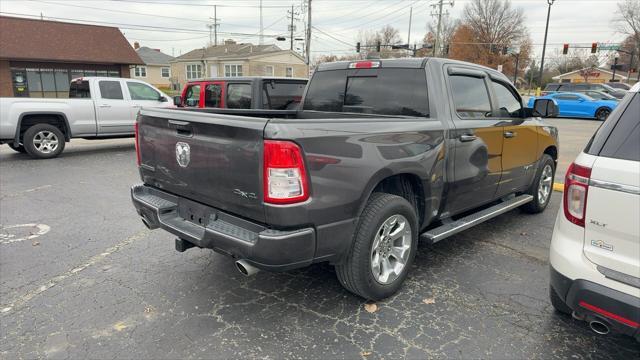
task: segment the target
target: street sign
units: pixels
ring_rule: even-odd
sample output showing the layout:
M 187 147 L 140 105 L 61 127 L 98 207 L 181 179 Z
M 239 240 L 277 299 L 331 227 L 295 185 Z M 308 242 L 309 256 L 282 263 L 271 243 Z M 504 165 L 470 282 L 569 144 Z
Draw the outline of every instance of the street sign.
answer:
M 598 46 L 598 50 L 603 51 L 609 50 L 612 51 L 616 51 L 620 49 L 620 45 L 615 44 L 613 45 L 607 45 L 599 44 Z

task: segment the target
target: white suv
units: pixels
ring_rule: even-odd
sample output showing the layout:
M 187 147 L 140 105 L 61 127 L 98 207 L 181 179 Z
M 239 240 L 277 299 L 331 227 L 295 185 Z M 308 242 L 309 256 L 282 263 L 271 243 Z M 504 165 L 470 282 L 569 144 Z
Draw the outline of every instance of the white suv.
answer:
M 585 149 L 570 166 L 565 177 L 562 210 L 558 212 L 550 249 L 550 300 L 556 310 L 589 322 L 591 329 L 601 335 L 613 331 L 629 335 L 640 341 L 640 82 L 633 87 L 606 121 L 595 134 Z

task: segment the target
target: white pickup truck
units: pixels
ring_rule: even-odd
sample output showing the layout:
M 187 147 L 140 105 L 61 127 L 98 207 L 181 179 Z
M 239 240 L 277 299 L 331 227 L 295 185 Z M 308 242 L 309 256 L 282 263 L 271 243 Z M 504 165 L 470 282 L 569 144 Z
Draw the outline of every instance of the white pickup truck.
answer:
M 57 157 L 63 150 L 66 142 L 73 138 L 98 139 L 134 136 L 134 126 L 137 113 L 141 107 L 157 107 L 168 108 L 175 107 L 168 96 L 156 88 L 142 81 L 126 78 L 85 77 L 72 80 L 70 85 L 69 98 L 60 99 L 24 98 L 0 98 L 0 144 L 5 143 L 18 152 L 25 152 L 35 158 L 43 159 Z

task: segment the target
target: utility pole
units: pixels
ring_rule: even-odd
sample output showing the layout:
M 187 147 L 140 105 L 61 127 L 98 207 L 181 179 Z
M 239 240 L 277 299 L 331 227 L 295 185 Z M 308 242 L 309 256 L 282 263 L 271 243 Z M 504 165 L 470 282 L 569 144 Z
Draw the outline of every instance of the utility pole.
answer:
M 542 51 L 542 56 L 541 60 L 540 71 L 538 81 L 538 87 L 541 87 L 543 74 L 544 64 L 546 46 L 548 30 L 550 15 L 550 13 L 551 7 L 555 0 L 547 0 L 548 6 L 548 12 L 546 22 L 544 39 Z
M 312 17 L 312 0 L 308 0 L 307 7 L 307 22 L 306 41 L 305 45 L 306 49 L 305 50 L 306 54 L 305 61 L 308 66 L 310 64 L 311 54 L 311 39 Z
M 435 9 L 435 14 L 432 9 L 431 16 L 437 16 L 437 27 L 436 34 L 435 43 L 433 47 L 433 57 L 437 56 L 438 49 L 441 46 L 440 41 L 442 22 L 442 16 L 449 14 L 447 10 L 443 11 L 443 7 L 445 4 L 445 0 L 437 0 L 435 4 L 431 4 L 430 6 Z M 454 6 L 454 1 L 446 1 L 446 5 L 450 6 Z
M 219 24 L 219 20 L 217 17 L 217 5 L 214 5 L 214 17 L 209 19 L 213 20 L 213 24 L 208 24 L 207 26 L 209 29 L 209 46 L 217 46 L 218 43 L 217 38 L 217 28 L 221 25 Z M 213 41 L 212 43 L 211 33 L 213 29 Z
M 294 11 L 294 5 L 292 5 L 290 11 L 288 11 L 288 16 L 290 17 L 291 21 L 289 26 L 290 36 L 290 50 L 293 50 L 294 37 L 294 33 L 295 29 L 294 20 L 298 20 L 299 19 L 294 16 L 297 15 Z
M 262 0 L 260 0 L 259 10 L 260 24 L 259 43 L 261 45 L 263 44 L 264 40 L 263 29 L 264 31 L 263 24 L 263 11 Z
M 412 21 L 412 8 L 411 6 L 410 11 L 409 25 L 408 32 L 408 37 L 407 44 L 411 45 L 410 44 L 411 31 Z

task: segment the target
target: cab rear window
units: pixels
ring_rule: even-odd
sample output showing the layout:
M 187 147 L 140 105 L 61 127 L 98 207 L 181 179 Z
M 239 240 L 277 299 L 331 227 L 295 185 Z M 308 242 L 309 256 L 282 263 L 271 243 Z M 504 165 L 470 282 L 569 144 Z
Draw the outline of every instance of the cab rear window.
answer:
M 600 156 L 608 157 L 627 160 L 640 161 L 640 94 L 636 94 L 622 115 L 606 141 L 600 153 Z
M 429 116 L 426 76 L 424 69 L 408 69 L 384 68 L 382 69 L 342 70 L 322 71 L 315 74 L 309 86 L 303 107 L 303 110 L 370 114 L 425 117 Z

